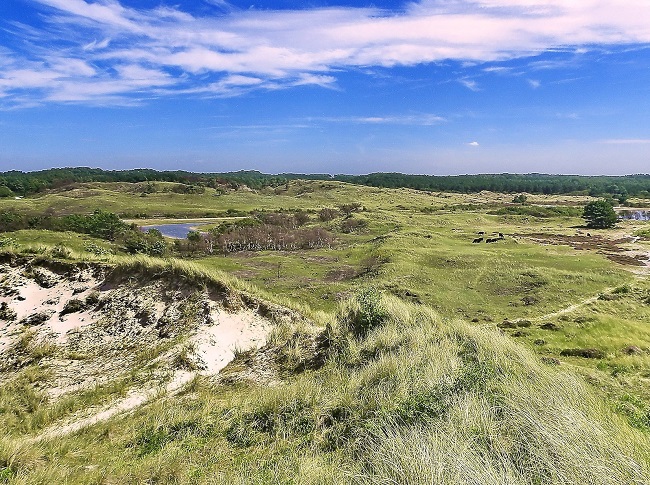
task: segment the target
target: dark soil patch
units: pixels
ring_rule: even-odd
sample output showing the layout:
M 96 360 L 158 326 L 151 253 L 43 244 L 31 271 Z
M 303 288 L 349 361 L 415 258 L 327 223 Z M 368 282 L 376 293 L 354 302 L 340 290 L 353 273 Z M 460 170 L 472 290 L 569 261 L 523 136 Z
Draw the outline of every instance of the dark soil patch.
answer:
M 324 263 L 335 263 L 339 261 L 339 257 L 323 256 L 303 256 L 300 258 L 308 262 L 317 263 L 319 264 Z
M 30 315 L 22 319 L 19 323 L 28 326 L 35 326 L 40 325 L 48 320 L 52 316 L 53 312 L 51 311 L 44 311 L 42 312 L 38 312 Z
M 625 265 L 636 266 L 646 266 L 647 260 L 642 256 L 630 256 L 623 254 L 607 254 L 606 257 L 611 260 L 617 263 Z
M 238 270 L 232 271 L 232 274 L 239 278 L 245 279 L 248 278 L 254 278 L 258 276 L 259 275 L 259 271 L 252 270 L 248 269 L 241 269 L 243 270 Z
M 633 345 L 632 345 L 625 347 L 622 351 L 624 354 L 629 355 L 638 355 L 643 353 L 643 350 L 637 346 Z
M 602 359 L 605 357 L 605 353 L 601 349 L 589 348 L 584 349 L 578 348 L 572 349 L 565 349 L 560 352 L 560 356 L 571 357 L 579 357 L 591 359 Z
M 6 302 L 2 302 L 1 304 L 0 302 L 0 320 L 10 321 L 14 321 L 16 319 L 17 315 L 15 311 L 9 307 L 7 303 Z
M 500 328 L 503 329 L 512 329 L 517 328 L 517 326 L 515 322 L 510 321 L 506 319 L 501 323 L 496 325 Z
M 621 244 L 632 242 L 634 239 L 628 237 L 616 239 L 608 239 L 598 235 L 568 235 L 536 233 L 529 234 L 518 234 L 517 236 L 528 239 L 539 244 L 558 245 L 565 245 L 577 250 L 590 250 L 603 254 L 609 259 L 619 264 L 631 266 L 646 266 L 646 260 L 644 256 L 631 256 L 624 254 L 625 249 L 620 247 Z
M 329 271 L 325 276 L 325 281 L 331 282 L 338 281 L 342 281 L 352 279 L 358 275 L 358 271 L 354 267 L 348 266 L 343 266 Z
M 610 252 L 620 252 L 624 250 L 618 246 L 631 240 L 627 238 L 623 238 L 614 240 L 607 239 L 599 235 L 585 236 L 587 235 L 566 235 L 556 234 L 532 233 L 530 234 L 519 234 L 517 236 L 529 239 L 542 244 L 559 245 L 566 245 L 578 250 L 598 250 Z
M 521 320 L 511 321 L 507 319 L 506 318 L 503 322 L 497 325 L 500 328 L 504 329 L 527 328 L 531 326 L 531 322 L 528 320 Z

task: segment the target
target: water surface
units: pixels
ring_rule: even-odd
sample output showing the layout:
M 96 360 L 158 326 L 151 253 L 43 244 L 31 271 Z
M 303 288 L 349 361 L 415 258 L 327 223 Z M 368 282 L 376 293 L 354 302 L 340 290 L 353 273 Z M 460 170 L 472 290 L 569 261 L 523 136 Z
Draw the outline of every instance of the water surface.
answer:
M 618 213 L 620 219 L 627 220 L 650 221 L 650 210 L 625 210 Z
M 163 236 L 172 238 L 181 239 L 186 238 L 189 232 L 197 229 L 201 226 L 205 225 L 205 223 L 200 223 L 193 222 L 189 223 L 176 223 L 153 225 L 140 226 L 140 229 L 145 232 L 151 229 L 157 229 Z

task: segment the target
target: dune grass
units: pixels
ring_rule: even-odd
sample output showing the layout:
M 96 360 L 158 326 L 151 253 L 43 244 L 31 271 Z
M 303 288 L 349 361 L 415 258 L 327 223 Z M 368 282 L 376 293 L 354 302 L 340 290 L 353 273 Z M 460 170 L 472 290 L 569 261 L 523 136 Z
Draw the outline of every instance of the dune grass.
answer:
M 179 398 L 159 400 L 121 420 L 113 420 L 56 440 L 43 440 L 27 450 L 18 440 L 0 442 L 0 463 L 11 471 L 11 483 L 99 483 L 107 480 L 113 483 L 311 483 L 562 484 L 643 484 L 649 481 L 650 442 L 619 418 L 573 373 L 543 364 L 533 354 L 492 329 L 445 321 L 426 306 L 409 304 L 392 297 L 354 299 L 342 307 L 336 320 L 328 326 L 329 357 L 323 368 L 293 376 L 274 388 L 243 385 L 217 387 L 199 380 Z

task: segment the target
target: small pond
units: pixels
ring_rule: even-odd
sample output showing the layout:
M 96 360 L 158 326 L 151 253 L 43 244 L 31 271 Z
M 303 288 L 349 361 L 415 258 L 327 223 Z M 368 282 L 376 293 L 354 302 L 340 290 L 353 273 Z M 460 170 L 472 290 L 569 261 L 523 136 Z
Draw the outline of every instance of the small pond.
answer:
M 650 221 L 650 210 L 626 210 L 618 212 L 619 219 L 628 220 Z
M 186 238 L 189 232 L 193 230 L 197 230 L 197 228 L 206 224 L 202 223 L 190 222 L 192 223 L 177 223 L 153 225 L 140 226 L 140 229 L 145 232 L 151 229 L 157 229 L 163 236 L 172 238 L 181 239 Z

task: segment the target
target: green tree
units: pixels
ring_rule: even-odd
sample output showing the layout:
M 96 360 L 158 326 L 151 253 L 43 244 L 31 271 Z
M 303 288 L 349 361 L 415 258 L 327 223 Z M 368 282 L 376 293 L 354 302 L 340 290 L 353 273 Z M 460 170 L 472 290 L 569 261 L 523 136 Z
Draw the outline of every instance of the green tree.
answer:
M 611 203 L 606 200 L 599 200 L 588 203 L 585 207 L 583 213 L 583 217 L 587 223 L 587 227 L 601 229 L 613 227 L 616 223 L 618 218 Z
M 14 192 L 4 185 L 0 185 L 0 198 L 3 198 L 12 197 L 15 195 Z

